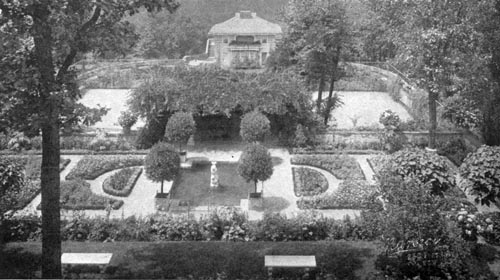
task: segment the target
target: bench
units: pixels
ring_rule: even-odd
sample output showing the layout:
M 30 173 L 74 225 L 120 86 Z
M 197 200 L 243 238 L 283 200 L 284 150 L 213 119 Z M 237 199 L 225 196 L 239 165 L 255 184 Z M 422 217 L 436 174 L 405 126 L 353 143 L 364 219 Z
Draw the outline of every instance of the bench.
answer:
M 63 266 L 65 272 L 69 272 L 73 266 L 97 266 L 99 269 L 99 273 L 103 273 L 105 268 L 109 263 L 112 257 L 113 253 L 63 253 L 61 256 L 61 263 Z
M 272 272 L 273 268 L 304 268 L 306 272 L 306 278 L 308 278 L 309 270 L 312 268 L 316 268 L 316 261 L 315 256 L 307 255 L 265 255 L 265 266 L 268 270 L 268 278 L 272 280 Z

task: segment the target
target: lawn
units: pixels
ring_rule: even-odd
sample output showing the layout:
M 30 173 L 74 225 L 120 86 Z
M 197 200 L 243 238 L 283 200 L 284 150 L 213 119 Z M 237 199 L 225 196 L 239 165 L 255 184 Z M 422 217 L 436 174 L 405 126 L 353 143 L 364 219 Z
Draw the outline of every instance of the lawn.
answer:
M 157 278 L 177 279 L 191 275 L 194 279 L 205 279 L 209 277 L 215 278 L 217 274 L 224 273 L 228 279 L 266 279 L 267 274 L 264 266 L 264 256 L 284 254 L 293 255 L 315 255 L 318 266 L 317 270 L 327 274 L 334 274 L 333 279 L 361 279 L 374 271 L 374 261 L 378 248 L 375 243 L 358 241 L 354 242 L 340 241 L 332 242 L 164 242 L 160 243 L 142 242 L 91 243 L 71 242 L 62 242 L 62 252 L 99 252 L 114 253 L 107 271 L 107 275 L 90 275 L 90 277 L 146 279 Z M 6 268 L 0 271 L 0 278 L 29 278 L 40 277 L 41 243 L 37 242 L 27 242 L 25 243 L 9 243 L 0 251 L 0 267 Z M 291 270 L 275 271 L 286 279 L 299 276 L 303 270 Z
M 205 206 L 209 205 L 226 206 L 235 206 L 240 205 L 240 200 L 248 197 L 248 193 L 253 191 L 254 187 L 253 183 L 248 183 L 241 177 L 237 174 L 237 163 L 223 162 L 218 162 L 217 166 L 219 178 L 219 187 L 214 190 L 210 190 L 210 162 L 194 162 L 191 169 L 182 169 L 179 175 L 172 185 L 171 198 L 189 202 L 191 206 Z

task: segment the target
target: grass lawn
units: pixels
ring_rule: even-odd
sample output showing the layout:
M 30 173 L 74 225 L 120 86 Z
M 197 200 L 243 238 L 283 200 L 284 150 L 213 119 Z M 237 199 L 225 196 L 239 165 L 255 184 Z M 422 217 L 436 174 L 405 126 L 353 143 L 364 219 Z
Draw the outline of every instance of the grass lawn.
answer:
M 214 190 L 210 189 L 210 173 L 211 162 L 200 161 L 202 162 L 194 162 L 191 169 L 182 169 L 179 176 L 174 182 L 172 186 L 171 195 L 172 199 L 177 199 L 183 201 L 189 201 L 191 206 L 206 206 L 210 204 L 220 206 L 235 206 L 240 204 L 240 199 L 247 198 L 249 193 L 255 189 L 253 183 L 248 183 L 241 177 L 237 174 L 237 163 L 223 162 L 218 162 L 217 166 L 219 178 L 219 187 Z
M 218 273 L 224 272 L 228 279 L 267 279 L 266 271 L 264 267 L 264 256 L 284 254 L 293 255 L 315 255 L 318 267 L 317 272 L 334 274 L 334 279 L 361 279 L 374 272 L 374 263 L 378 248 L 377 243 L 357 241 L 355 242 L 341 241 L 333 242 L 199 242 L 122 242 L 112 243 L 64 242 L 62 246 L 64 252 L 99 252 L 114 253 L 105 278 L 164 278 L 171 279 L 191 276 L 195 279 L 211 277 L 215 278 Z M 40 265 L 41 243 L 8 243 L 0 253 L 0 268 L 0 278 L 27 278 L 40 277 Z M 302 270 L 286 269 L 288 270 L 277 270 L 276 274 L 287 279 L 300 276 Z M 104 277 L 95 274 L 94 277 Z

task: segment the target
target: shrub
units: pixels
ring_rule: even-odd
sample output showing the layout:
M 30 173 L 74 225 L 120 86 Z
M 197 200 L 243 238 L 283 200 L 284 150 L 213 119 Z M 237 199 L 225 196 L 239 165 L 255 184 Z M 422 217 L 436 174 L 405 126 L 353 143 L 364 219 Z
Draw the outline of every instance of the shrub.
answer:
M 324 192 L 328 189 L 328 182 L 325 176 L 319 172 L 310 168 L 298 167 L 292 167 L 294 186 L 295 196 L 309 196 L 316 195 L 320 194 Z
M 365 181 L 352 181 L 343 181 L 339 186 L 338 190 L 332 193 L 300 198 L 297 202 L 297 206 L 301 209 L 367 209 L 372 208 L 375 203 L 376 203 L 375 198 L 378 193 L 376 188 L 370 185 Z
M 122 128 L 126 129 L 126 128 L 130 129 L 137 121 L 137 116 L 134 114 L 128 111 L 122 111 L 118 119 L 118 123 Z
M 465 142 L 462 138 L 455 138 L 444 142 L 438 143 L 438 154 L 445 156 L 458 166 L 460 166 L 467 155 L 469 153 L 473 151 L 472 148 L 468 147 Z
M 8 148 L 11 150 L 16 151 L 27 150 L 31 149 L 31 142 L 29 138 L 27 137 L 22 133 L 16 133 L 8 142 Z
M 2 221 L 4 217 L 4 213 L 13 208 L 18 202 L 18 194 L 22 187 L 24 183 L 23 166 L 4 158 L 0 158 L 0 221 Z
M 386 110 L 381 114 L 379 118 L 379 122 L 387 129 L 396 130 L 398 130 L 401 123 L 401 120 L 399 116 L 394 112 L 390 110 Z
M 305 134 L 303 126 L 300 124 L 298 124 L 295 131 L 294 145 L 297 147 L 304 147 L 307 145 L 308 139 Z
M 240 134 L 243 140 L 250 143 L 258 141 L 262 141 L 267 133 L 269 133 L 270 129 L 270 122 L 268 118 L 264 115 L 258 111 L 251 111 L 253 112 L 246 113 L 243 117 L 240 124 Z
M 404 178 L 410 177 L 414 177 L 424 184 L 429 184 L 432 194 L 443 194 L 448 189 L 454 185 L 454 180 L 449 171 L 448 163 L 440 156 L 433 152 L 431 152 L 421 149 L 411 148 L 399 151 L 389 156 L 383 169 L 390 174 L 398 175 Z
M 352 180 L 364 180 L 365 178 L 363 173 L 359 165 L 355 159 L 346 155 L 294 155 L 291 159 L 291 164 L 302 165 L 306 165 L 315 167 L 323 169 L 332 173 L 336 177 L 341 180 L 351 179 Z
M 466 189 L 471 195 L 475 196 L 475 201 L 488 205 L 500 198 L 500 173 L 497 171 L 500 170 L 500 147 L 496 146 L 495 147 L 482 145 L 476 152 L 468 154 L 460 168 L 460 175 L 464 180 L 463 182 Z
M 167 123 L 165 130 L 165 136 L 168 141 L 175 143 L 179 143 L 179 149 L 182 150 L 182 144 L 186 143 L 191 135 L 193 135 L 196 129 L 196 124 L 191 114 L 186 112 L 178 112 L 171 116 Z
M 148 154 L 145 159 L 145 168 L 146 176 L 151 180 L 155 182 L 161 182 L 161 193 L 163 193 L 163 181 L 170 181 L 174 180 L 178 173 L 180 168 L 180 158 L 177 152 L 175 152 L 172 146 L 168 144 L 163 142 L 159 142 L 153 146 Z
M 111 195 L 126 197 L 130 194 L 137 181 L 139 177 L 142 172 L 142 168 L 126 168 L 119 171 L 106 179 L 103 183 L 103 191 Z
M 66 177 L 66 180 L 71 180 L 79 178 L 87 180 L 93 180 L 107 172 L 117 169 L 126 167 L 137 166 L 143 165 L 144 162 L 142 156 L 126 155 L 115 155 L 111 156 L 103 155 L 87 155 L 78 162 L 76 166 L 72 169 Z
M 257 181 L 264 181 L 270 178 L 273 172 L 273 168 L 272 159 L 270 154 L 266 148 L 260 144 L 249 144 L 245 149 L 240 157 L 237 170 L 239 175 L 243 178 L 248 182 L 254 182 L 255 186 L 255 192 L 257 192 Z

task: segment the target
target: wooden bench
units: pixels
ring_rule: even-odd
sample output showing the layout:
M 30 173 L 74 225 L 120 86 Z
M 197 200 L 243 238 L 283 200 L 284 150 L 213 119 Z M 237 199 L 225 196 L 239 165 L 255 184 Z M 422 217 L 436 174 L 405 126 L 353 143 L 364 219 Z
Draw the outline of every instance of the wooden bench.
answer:
M 61 256 L 61 263 L 63 266 L 63 271 L 67 273 L 74 266 L 95 266 L 99 267 L 99 273 L 103 273 L 105 268 L 109 263 L 112 257 L 113 253 L 63 253 Z
M 316 261 L 315 256 L 307 255 L 265 255 L 265 266 L 268 270 L 268 278 L 272 280 L 272 272 L 273 268 L 304 268 L 306 272 L 306 278 L 308 278 L 309 270 L 312 268 L 316 268 Z

